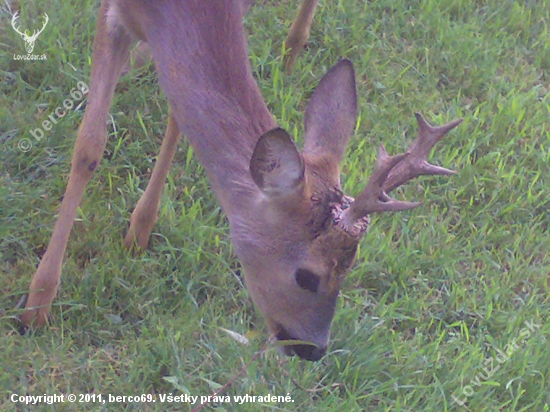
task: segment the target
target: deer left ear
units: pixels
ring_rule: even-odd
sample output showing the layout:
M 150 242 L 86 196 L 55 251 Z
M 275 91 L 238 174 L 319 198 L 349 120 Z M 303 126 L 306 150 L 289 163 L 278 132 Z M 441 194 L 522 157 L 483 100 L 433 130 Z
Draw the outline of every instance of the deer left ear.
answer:
M 270 197 L 287 197 L 299 192 L 303 189 L 305 181 L 304 174 L 304 163 L 302 157 L 290 135 L 283 128 L 277 128 L 268 132 L 261 136 L 257 143 L 252 156 L 250 164 L 250 170 L 253 180 L 260 189 Z
M 309 102 L 305 115 L 305 127 L 304 154 L 326 157 L 334 167 L 339 168 L 347 145 L 348 140 L 355 128 L 357 117 L 357 95 L 354 69 L 351 60 L 343 59 L 330 69 L 321 80 Z

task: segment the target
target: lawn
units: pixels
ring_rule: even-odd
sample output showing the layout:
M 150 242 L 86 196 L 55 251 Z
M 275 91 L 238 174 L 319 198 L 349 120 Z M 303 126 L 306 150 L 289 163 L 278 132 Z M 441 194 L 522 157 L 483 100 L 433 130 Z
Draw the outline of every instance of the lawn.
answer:
M 361 244 L 357 261 L 341 292 L 327 356 L 315 363 L 281 357 L 273 347 L 258 357 L 268 338 L 265 324 L 249 299 L 230 243 L 228 225 L 189 144 L 182 140 L 163 194 L 160 215 L 147 252 L 132 255 L 121 245 L 131 212 L 146 185 L 165 130 L 168 106 L 151 68 L 132 73 L 119 81 L 108 128 L 110 137 L 104 158 L 85 194 L 66 253 L 60 291 L 53 307 L 51 325 L 35 333 L 18 334 L 16 304 L 24 294 L 49 240 L 69 172 L 71 153 L 86 101 L 70 95 L 80 82 L 88 83 L 98 1 L 30 0 L 22 3 L 6 1 L 0 5 L 0 138 L 2 153 L 0 164 L 0 410 L 189 410 L 198 404 L 160 402 L 160 394 L 208 396 L 231 381 L 222 401 L 208 406 L 220 411 L 550 411 L 549 297 L 550 247 L 548 188 L 550 172 L 550 8 L 547 1 L 467 0 L 343 0 L 322 2 L 315 17 L 309 43 L 290 75 L 282 71 L 282 43 L 298 6 L 298 1 L 260 2 L 246 17 L 251 64 L 265 100 L 278 122 L 301 142 L 305 106 L 320 77 L 343 56 L 355 63 L 359 98 L 359 120 L 342 167 L 343 188 L 352 196 L 362 189 L 374 164 L 377 146 L 383 142 L 391 154 L 404 150 L 416 135 L 415 111 L 421 112 L 431 124 L 442 124 L 462 116 L 465 121 L 437 145 L 430 161 L 457 170 L 456 176 L 422 178 L 406 186 L 397 198 L 424 202 L 413 211 L 373 216 L 371 229 Z M 50 18 L 32 53 L 48 56 L 45 61 L 14 60 L 14 54 L 25 54 L 23 39 L 10 27 L 11 13 L 22 7 L 21 27 L 39 28 L 44 11 Z M 12 395 L 90 394 L 89 402 L 28 406 L 10 401 Z M 68 98 L 75 105 L 37 140 L 32 134 Z M 156 402 L 92 402 L 100 396 L 155 395 Z M 293 402 L 237 402 L 233 396 L 286 396 Z M 225 330 L 248 336 L 251 345 L 243 345 Z

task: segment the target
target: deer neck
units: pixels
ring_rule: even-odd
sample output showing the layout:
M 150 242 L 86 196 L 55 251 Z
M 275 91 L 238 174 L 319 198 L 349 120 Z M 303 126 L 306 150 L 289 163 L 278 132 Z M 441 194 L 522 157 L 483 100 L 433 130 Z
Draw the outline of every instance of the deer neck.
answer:
M 250 175 L 249 166 L 253 150 L 260 136 L 277 125 L 263 99 L 250 67 L 240 3 L 214 0 L 198 2 L 162 2 L 162 6 L 154 6 L 147 2 L 140 2 L 146 13 L 148 20 L 144 26 L 145 38 L 150 44 L 162 88 L 165 92 L 175 113 L 179 129 L 192 145 L 199 161 L 204 167 L 222 207 L 231 220 L 233 215 L 243 210 L 257 195 L 258 191 Z M 211 22 L 218 22 L 214 30 Z

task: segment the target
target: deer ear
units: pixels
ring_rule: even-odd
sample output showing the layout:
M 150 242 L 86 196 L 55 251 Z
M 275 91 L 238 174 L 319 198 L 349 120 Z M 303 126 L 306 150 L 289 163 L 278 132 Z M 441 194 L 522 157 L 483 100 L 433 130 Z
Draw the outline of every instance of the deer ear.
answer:
M 355 129 L 357 118 L 357 95 L 353 65 L 350 60 L 343 59 L 330 69 L 321 80 L 310 101 L 305 114 L 305 136 L 304 153 L 327 157 L 332 165 L 338 168 L 342 160 L 349 137 Z
M 253 179 L 257 186 L 264 192 L 270 196 L 281 196 L 286 197 L 300 191 L 304 185 L 304 163 L 301 155 L 291 137 L 284 129 L 277 128 L 268 132 L 261 136 L 257 143 L 252 156 L 250 164 L 250 171 Z

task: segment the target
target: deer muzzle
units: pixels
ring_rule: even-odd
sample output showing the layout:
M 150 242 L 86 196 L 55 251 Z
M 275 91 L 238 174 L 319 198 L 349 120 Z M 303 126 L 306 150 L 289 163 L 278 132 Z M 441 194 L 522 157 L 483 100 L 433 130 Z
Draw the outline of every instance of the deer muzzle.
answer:
M 317 361 L 321 359 L 325 354 L 327 349 L 327 345 L 319 346 L 312 343 L 308 344 L 301 344 L 281 346 L 279 347 L 282 353 L 288 356 L 292 356 L 296 355 L 302 359 L 310 361 Z M 289 334 L 284 328 L 281 328 L 279 332 L 276 337 L 280 341 L 298 340 L 298 339 Z

